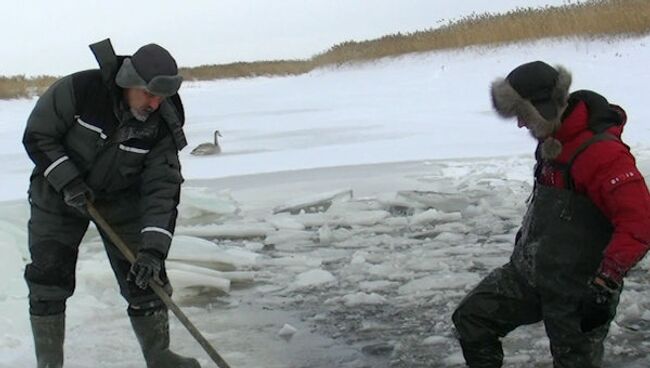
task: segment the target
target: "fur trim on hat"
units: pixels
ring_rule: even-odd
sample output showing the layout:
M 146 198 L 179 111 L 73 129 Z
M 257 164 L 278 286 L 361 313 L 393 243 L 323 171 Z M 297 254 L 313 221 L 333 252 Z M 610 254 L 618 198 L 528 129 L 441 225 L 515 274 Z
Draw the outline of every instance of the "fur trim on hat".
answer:
M 132 63 L 130 58 L 125 58 L 116 76 L 116 84 L 123 88 L 147 88 L 147 83 L 137 72 Z
M 517 117 L 526 123 L 533 136 L 544 141 L 542 149 L 547 148 L 545 156 L 553 156 L 551 157 L 544 157 L 551 159 L 557 157 L 561 151 L 561 143 L 554 138 L 552 141 L 546 140 L 560 127 L 562 114 L 567 106 L 568 96 L 572 78 L 571 73 L 561 66 L 555 66 L 558 73 L 558 78 L 554 88 L 551 92 L 551 100 L 555 105 L 557 109 L 557 116 L 550 120 L 545 119 L 530 101 L 523 98 L 518 93 L 505 78 L 499 78 L 493 82 L 491 88 L 491 93 L 493 106 L 499 115 L 504 118 L 508 118 Z
M 541 158 L 548 160 L 552 160 L 558 157 L 562 151 L 562 145 L 560 141 L 555 138 L 551 137 L 547 137 L 541 145 Z

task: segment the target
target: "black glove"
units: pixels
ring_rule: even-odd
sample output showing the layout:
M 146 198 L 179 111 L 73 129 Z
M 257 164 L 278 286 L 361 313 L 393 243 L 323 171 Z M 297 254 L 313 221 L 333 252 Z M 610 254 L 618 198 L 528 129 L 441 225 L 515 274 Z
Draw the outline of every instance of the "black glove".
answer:
M 64 186 L 62 190 L 65 203 L 70 206 L 76 209 L 83 214 L 87 215 L 87 210 L 86 203 L 94 201 L 94 194 L 92 189 L 79 177 L 72 180 L 71 182 Z
M 160 273 L 163 263 L 163 256 L 158 252 L 151 250 L 143 250 L 138 252 L 137 256 L 127 276 L 127 280 L 134 281 L 137 286 L 143 289 L 148 288 L 149 281 L 153 279 L 159 283 L 161 283 L 160 278 Z
M 601 276 L 597 276 L 590 281 L 590 290 L 585 296 L 580 306 L 580 311 L 581 317 L 580 325 L 582 332 L 589 332 L 605 324 L 615 316 L 616 310 L 616 306 L 613 302 L 620 292 L 620 285 L 609 279 Z

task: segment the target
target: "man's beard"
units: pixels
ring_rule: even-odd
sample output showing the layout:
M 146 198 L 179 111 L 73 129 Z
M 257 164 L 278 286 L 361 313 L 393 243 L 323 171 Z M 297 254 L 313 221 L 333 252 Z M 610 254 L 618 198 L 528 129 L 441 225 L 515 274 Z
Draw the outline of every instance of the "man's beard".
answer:
M 151 108 L 145 108 L 139 109 L 131 106 L 130 111 L 131 113 L 137 121 L 145 122 L 153 111 Z

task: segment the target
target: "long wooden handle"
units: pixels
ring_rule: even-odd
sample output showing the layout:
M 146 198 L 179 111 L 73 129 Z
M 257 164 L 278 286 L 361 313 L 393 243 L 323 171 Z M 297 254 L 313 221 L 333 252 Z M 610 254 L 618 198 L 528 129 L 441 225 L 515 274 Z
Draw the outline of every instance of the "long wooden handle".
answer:
M 229 364 L 224 360 L 182 311 L 173 301 L 160 285 L 156 283 L 152 280 L 149 281 L 149 286 L 163 302 L 174 314 L 201 346 L 219 368 L 230 368 Z M 135 255 L 127 245 L 105 220 L 97 210 L 92 203 L 88 202 L 87 205 L 88 212 L 100 229 L 107 234 L 109 238 L 117 247 L 125 257 L 132 265 L 135 260 Z

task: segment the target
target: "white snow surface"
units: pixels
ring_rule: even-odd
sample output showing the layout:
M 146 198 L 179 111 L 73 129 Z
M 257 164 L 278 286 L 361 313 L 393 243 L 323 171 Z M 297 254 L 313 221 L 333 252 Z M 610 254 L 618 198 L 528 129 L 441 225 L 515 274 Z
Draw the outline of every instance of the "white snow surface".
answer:
M 182 88 L 188 116 L 186 127 L 190 148 L 210 138 L 215 128 L 223 132 L 222 156 L 191 157 L 186 149 L 181 154 L 184 172 L 183 207 L 168 264 L 176 300 L 232 367 L 462 367 L 463 361 L 449 318 L 460 299 L 491 269 L 506 262 L 531 188 L 534 141 L 511 121 L 500 121 L 492 111 L 488 94 L 489 83 L 522 62 L 537 58 L 561 64 L 573 71 L 575 89 L 594 89 L 627 109 L 629 120 L 624 139 L 631 145 L 643 173 L 650 174 L 650 110 L 647 106 L 649 37 L 600 41 L 546 41 L 495 48 L 411 55 L 360 65 L 320 70 L 298 77 L 188 83 Z M 21 147 L 22 129 L 35 100 L 0 101 L 0 154 L 3 164 L 0 224 L 0 367 L 35 366 L 27 306 L 27 290 L 21 275 L 28 260 L 26 225 L 29 210 L 25 195 L 31 165 Z M 77 290 L 67 305 L 66 367 L 142 367 L 142 360 L 97 231 L 91 228 L 81 245 L 77 273 Z M 644 367 L 650 364 L 649 262 L 646 258 L 629 275 L 617 317 L 607 341 L 607 365 L 621 367 Z M 542 324 L 519 328 L 504 340 L 507 367 L 550 366 L 551 360 Z M 172 346 L 181 353 L 198 357 L 204 367 L 212 366 L 207 356 L 172 316 Z M 306 211 L 274 213 L 274 209 L 303 206 Z M 291 339 L 281 338 L 283 326 L 291 326 Z M 329 202 L 335 193 L 352 193 Z

